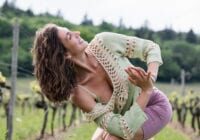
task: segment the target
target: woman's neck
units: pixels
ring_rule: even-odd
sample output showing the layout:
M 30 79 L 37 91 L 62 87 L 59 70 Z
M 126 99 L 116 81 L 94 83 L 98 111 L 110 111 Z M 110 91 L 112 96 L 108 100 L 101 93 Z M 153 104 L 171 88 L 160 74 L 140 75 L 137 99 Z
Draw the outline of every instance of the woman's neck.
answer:
M 97 62 L 94 57 L 90 54 L 89 54 L 84 51 L 82 54 L 82 55 L 74 57 L 72 60 L 74 61 L 77 72 L 77 78 L 81 81 L 88 77 L 89 74 L 94 73 L 95 73 L 96 66 L 98 65 Z

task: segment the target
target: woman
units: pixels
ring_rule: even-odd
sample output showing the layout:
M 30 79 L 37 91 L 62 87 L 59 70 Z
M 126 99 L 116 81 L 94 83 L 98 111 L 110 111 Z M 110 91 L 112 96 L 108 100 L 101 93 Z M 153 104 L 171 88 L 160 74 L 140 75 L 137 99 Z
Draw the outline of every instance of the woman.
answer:
M 32 52 L 34 57 L 33 61 L 35 66 L 35 73 L 41 87 L 42 91 L 50 101 L 59 102 L 69 99 L 85 112 L 86 118 L 90 121 L 95 121 L 99 127 L 91 139 L 96 140 L 100 139 L 109 140 L 114 140 L 125 139 L 132 140 L 133 138 L 137 140 L 148 139 L 160 131 L 170 120 L 172 111 L 168 100 L 164 94 L 153 86 L 152 80 L 154 82 L 157 76 L 158 68 L 162 63 L 159 46 L 151 41 L 129 36 L 113 33 L 106 32 L 97 34 L 89 44 L 80 37 L 80 32 L 74 32 L 69 30 L 69 29 L 52 24 L 47 24 L 46 26 L 36 32 L 35 40 Z M 132 66 L 128 59 L 129 58 L 139 58 L 148 63 L 148 69 L 146 73 L 142 68 Z

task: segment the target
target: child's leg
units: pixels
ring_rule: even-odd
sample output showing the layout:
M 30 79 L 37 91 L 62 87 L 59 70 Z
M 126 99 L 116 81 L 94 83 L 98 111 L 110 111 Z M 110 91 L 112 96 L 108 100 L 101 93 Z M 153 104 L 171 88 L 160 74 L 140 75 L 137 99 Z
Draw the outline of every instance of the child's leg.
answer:
M 144 134 L 144 140 L 151 138 L 153 136 L 161 130 L 170 120 L 172 116 L 172 109 L 171 104 L 170 104 L 168 99 L 165 94 L 161 91 L 155 88 L 151 96 L 148 104 L 144 111 L 149 119 L 144 123 L 142 127 Z

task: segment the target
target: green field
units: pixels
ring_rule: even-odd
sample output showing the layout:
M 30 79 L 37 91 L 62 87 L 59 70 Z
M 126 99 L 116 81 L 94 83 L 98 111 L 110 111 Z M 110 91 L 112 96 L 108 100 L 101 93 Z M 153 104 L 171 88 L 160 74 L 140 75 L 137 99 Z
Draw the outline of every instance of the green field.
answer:
M 179 92 L 177 93 L 181 93 L 181 85 L 177 84 L 162 83 L 157 83 L 156 86 L 157 87 L 166 93 L 167 95 L 174 91 Z M 191 84 L 186 84 L 185 89 L 186 93 L 190 91 L 191 90 L 195 90 L 193 91 L 199 94 L 200 94 L 200 83 L 193 83 Z
M 92 123 L 90 124 L 83 124 L 77 128 L 76 128 L 72 130 L 66 134 L 67 140 L 89 140 L 91 138 L 92 134 L 95 131 L 96 125 Z M 160 133 L 155 136 L 155 140 L 190 140 L 187 136 L 182 133 L 167 126 L 167 127 L 162 130 L 161 131 Z
M 21 115 L 21 111 L 20 107 L 15 109 L 14 122 L 14 131 L 13 136 L 14 140 L 27 140 L 37 134 L 38 137 L 38 134 L 41 127 L 43 115 L 43 111 L 41 110 L 36 110 L 30 111 L 25 113 L 25 116 Z M 96 125 L 92 123 L 84 123 L 77 127 L 68 131 L 63 137 L 65 137 L 65 140 L 89 140 L 91 137 L 96 128 Z M 159 134 L 155 136 L 155 140 L 190 140 L 187 136 L 180 132 L 169 127 L 164 128 Z M 0 140 L 2 140 L 6 137 L 4 135 L 6 130 L 5 128 L 6 124 L 4 119 L 0 118 L 0 130 L 1 134 L 0 136 Z M 50 125 L 48 122 L 48 125 L 47 132 L 50 133 Z M 59 123 L 58 119 L 57 118 L 56 125 L 57 127 Z M 0 113 L 0 114 L 4 114 L 3 113 L 1 108 Z M 69 118 L 68 116 L 67 118 L 67 122 L 69 122 Z M 68 115 L 69 117 L 69 114 L 71 110 L 68 111 Z M 51 115 L 50 114 L 49 119 L 50 120 L 51 119 Z
M 21 115 L 21 108 L 16 106 L 15 111 L 13 118 L 14 126 L 13 140 L 26 140 L 39 134 L 40 129 L 42 125 L 43 116 L 43 112 L 44 111 L 35 109 L 27 110 L 26 109 L 25 115 Z M 89 140 L 96 127 L 94 123 L 88 124 L 84 123 L 77 127 L 78 128 L 73 129 L 68 132 L 66 132 L 66 136 L 63 136 L 68 140 Z M 162 132 L 157 135 L 156 134 L 155 140 L 189 140 L 188 137 L 183 134 L 177 130 L 175 130 L 169 127 L 167 127 L 161 131 Z M 17 94 L 24 93 L 30 94 L 31 92 L 29 86 L 29 82 L 33 79 L 19 79 L 17 83 L 17 90 L 18 90 Z M 2 117 L 4 113 L 2 106 L 0 106 L 0 140 L 1 140 L 5 139 L 6 127 L 6 122 L 5 117 Z M 180 91 L 180 86 L 178 85 L 174 85 L 164 84 L 158 83 L 157 86 L 158 87 L 163 90 L 166 94 L 171 92 L 174 91 Z M 195 91 L 200 91 L 200 87 L 198 83 L 195 84 L 187 85 L 186 90 L 188 90 L 192 89 Z M 68 114 L 67 119 L 66 117 L 68 123 L 69 121 L 69 117 L 71 110 L 70 108 L 67 113 Z M 59 121 L 57 117 L 56 122 L 57 129 L 59 125 Z M 50 134 L 50 124 L 48 123 L 47 133 L 48 131 Z M 189 123 L 191 118 L 189 116 L 187 119 L 187 123 Z M 49 120 L 51 119 L 51 115 L 50 114 L 49 116 Z M 51 114 L 51 110 L 50 113 Z
M 34 135 L 37 135 L 38 136 L 42 127 L 43 117 L 44 111 L 40 109 L 30 108 L 26 107 L 24 115 L 22 115 L 22 110 L 20 106 L 16 106 L 14 109 L 14 113 L 13 118 L 14 125 L 13 140 L 25 140 L 25 139 L 29 140 L 30 137 L 34 137 Z M 30 94 L 34 94 L 36 93 L 31 93 L 30 86 L 30 82 L 34 79 L 30 78 L 32 79 L 19 79 L 17 82 L 17 94 L 25 93 Z M 5 139 L 6 127 L 6 120 L 4 113 L 5 114 L 2 104 L 0 107 L 0 140 L 4 140 Z M 49 116 L 48 118 L 49 122 L 47 125 L 47 132 L 50 133 L 50 123 L 52 111 L 52 109 L 50 109 L 49 112 Z M 55 128 L 56 128 L 60 125 L 61 127 L 62 120 L 60 120 L 58 119 L 58 115 L 56 115 L 55 122 Z M 67 114 L 68 116 L 66 118 L 67 124 L 69 121 L 69 115 L 71 111 L 71 107 L 67 110 Z M 33 103 L 35 102 L 31 100 L 32 104 Z
M 25 139 L 30 136 L 36 133 L 38 133 L 38 130 L 41 128 L 43 112 L 42 110 L 31 110 L 33 111 L 28 110 L 25 113 L 25 115 L 22 115 L 21 112 L 21 108 L 17 107 L 16 109 L 15 107 L 15 113 L 13 117 L 14 118 L 13 123 L 14 121 L 14 126 L 13 139 L 16 140 L 21 140 Z M 1 107 L 0 113 L 1 117 L 0 122 L 0 134 L 1 132 L 0 138 L 1 140 L 5 139 L 6 127 L 5 129 L 6 124 L 5 117 L 2 118 L 2 114 L 4 114 L 4 112 Z M 48 129 L 50 128 L 48 125 Z

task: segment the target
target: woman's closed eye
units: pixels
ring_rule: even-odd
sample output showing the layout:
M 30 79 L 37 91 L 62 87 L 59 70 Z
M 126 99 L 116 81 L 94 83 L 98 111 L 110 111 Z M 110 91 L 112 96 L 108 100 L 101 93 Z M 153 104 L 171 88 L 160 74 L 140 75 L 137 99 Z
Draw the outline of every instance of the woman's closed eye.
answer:
M 69 32 L 67 32 L 66 35 L 67 39 L 70 40 L 71 40 L 72 34 Z

